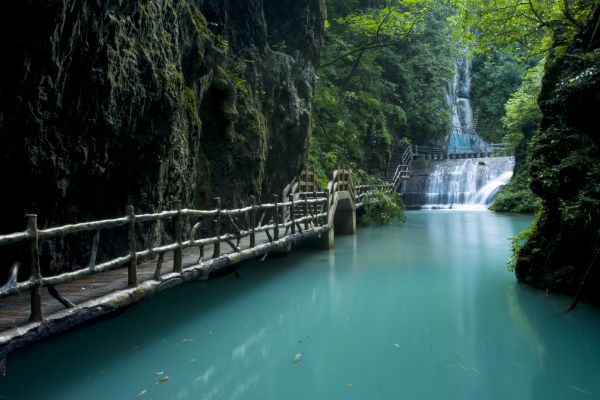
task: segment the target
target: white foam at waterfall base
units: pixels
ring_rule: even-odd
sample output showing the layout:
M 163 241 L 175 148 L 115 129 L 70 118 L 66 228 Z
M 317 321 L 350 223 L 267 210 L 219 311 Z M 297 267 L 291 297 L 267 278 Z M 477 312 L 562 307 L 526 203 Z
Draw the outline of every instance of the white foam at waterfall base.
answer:
M 500 157 L 498 158 L 488 158 L 484 161 L 475 159 L 442 161 L 436 164 L 433 171 L 429 176 L 425 195 L 427 203 L 421 207 L 425 209 L 466 210 L 487 210 L 499 192 L 510 180 L 513 174 L 514 157 Z
M 498 192 L 509 182 L 513 175 L 513 171 L 507 171 L 497 178 L 492 180 L 485 184 L 482 188 L 478 190 L 477 194 L 475 195 L 474 202 L 481 205 L 490 206 Z

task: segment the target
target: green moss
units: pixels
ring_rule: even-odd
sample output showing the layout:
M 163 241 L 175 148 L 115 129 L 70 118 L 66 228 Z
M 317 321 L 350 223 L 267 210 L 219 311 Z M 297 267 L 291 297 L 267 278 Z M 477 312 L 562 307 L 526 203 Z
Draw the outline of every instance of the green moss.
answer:
M 207 22 L 203 15 L 198 11 L 196 7 L 188 4 L 192 22 L 197 32 L 203 35 L 208 35 L 208 27 Z
M 146 17 L 150 16 L 147 8 L 145 3 L 140 2 L 139 1 L 138 6 L 140 10 L 140 13 Z
M 229 42 L 222 36 L 218 34 L 214 37 L 215 44 L 217 48 L 225 54 L 229 54 Z
M 248 83 L 248 82 L 239 75 L 237 74 L 232 74 L 232 76 L 233 84 L 235 88 L 237 93 L 246 96 L 247 98 L 250 94 Z
M 201 127 L 202 123 L 198 113 L 198 100 L 194 89 L 186 86 L 183 91 L 184 106 L 186 110 L 192 119 L 193 123 L 198 127 Z
M 167 90 L 173 93 L 173 94 L 178 93 L 181 91 L 184 85 L 184 77 L 183 73 L 179 69 L 179 67 L 175 64 L 171 64 L 162 71 L 162 76 L 163 82 Z

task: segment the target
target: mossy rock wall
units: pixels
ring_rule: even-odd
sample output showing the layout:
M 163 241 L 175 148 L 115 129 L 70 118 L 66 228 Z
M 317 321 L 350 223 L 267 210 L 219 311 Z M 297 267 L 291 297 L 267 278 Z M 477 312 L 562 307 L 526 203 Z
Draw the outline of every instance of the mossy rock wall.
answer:
M 143 0 L 121 1 L 33 0 L 1 3 L 0 8 L 4 74 L 0 82 L 0 174 L 3 196 L 0 233 L 24 230 L 24 213 L 38 213 L 41 227 L 123 215 L 126 204 L 133 204 L 140 213 L 173 208 L 174 201 L 180 200 L 184 207 L 208 208 L 214 196 L 222 196 L 224 206 L 243 204 L 251 193 L 263 199 L 279 192 L 304 164 L 310 130 L 315 71 L 321 45 L 325 14 L 324 0 Z M 73 268 L 55 258 L 57 268 Z M 69 251 L 63 248 L 55 251 L 54 257 Z
M 529 284 L 570 295 L 575 293 L 600 246 L 600 131 L 598 127 L 600 104 L 600 9 L 597 5 L 586 29 L 569 45 L 558 35 L 550 56 L 547 61 L 539 103 L 543 114 L 540 131 L 534 135 L 532 143 L 531 172 L 531 189 L 543 200 L 542 210 L 530 237 L 518 255 L 516 269 L 518 279 Z M 600 257 L 591 268 L 591 273 L 583 287 L 583 298 L 600 306 L 600 293 L 597 289 L 600 282 Z

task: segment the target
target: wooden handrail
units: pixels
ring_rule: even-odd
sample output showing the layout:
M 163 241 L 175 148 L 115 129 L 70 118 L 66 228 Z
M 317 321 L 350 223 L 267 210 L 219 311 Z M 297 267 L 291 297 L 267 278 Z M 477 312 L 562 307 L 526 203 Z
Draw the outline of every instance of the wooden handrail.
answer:
M 44 318 L 41 302 L 41 288 L 68 282 L 98 273 L 127 266 L 129 288 L 138 286 L 138 260 L 158 256 L 158 262 L 154 279 L 160 279 L 160 269 L 165 253 L 173 251 L 173 273 L 180 274 L 187 268 L 183 265 L 183 250 L 193 247 L 199 247 L 201 252 L 200 263 L 204 246 L 213 245 L 212 258 L 222 257 L 221 243 L 226 243 L 236 252 L 240 251 L 239 240 L 248 236 L 250 249 L 257 247 L 256 234 L 260 232 L 274 232 L 272 239 L 276 241 L 289 233 L 296 234 L 304 229 L 317 228 L 321 226 L 332 227 L 339 192 L 348 192 L 353 203 L 357 204 L 367 191 L 385 188 L 387 185 L 364 185 L 354 186 L 350 169 L 340 167 L 334 171 L 325 191 L 321 190 L 314 167 L 310 170 L 308 166 L 283 189 L 281 199 L 274 195 L 272 203 L 257 204 L 254 197 L 250 195 L 250 205 L 236 209 L 221 209 L 220 199 L 215 197 L 215 208 L 210 210 L 200 210 L 181 208 L 177 202 L 177 209 L 136 215 L 133 206 L 128 206 L 124 217 L 71 224 L 45 229 L 38 229 L 36 215 L 28 216 L 27 230 L 0 236 L 0 247 L 9 245 L 28 244 L 31 269 L 29 278 L 20 282 L 16 281 L 20 262 L 14 263 L 9 272 L 9 279 L 0 289 L 0 298 L 11 296 L 26 290 L 31 290 L 31 319 L 38 321 Z M 82 232 L 93 232 L 89 260 L 85 267 L 53 276 L 43 277 L 41 273 L 39 246 L 39 240 L 51 240 Z M 101 230 L 106 230 L 126 226 L 127 252 L 97 264 L 97 257 Z M 160 221 L 171 221 L 173 228 L 171 242 L 155 247 L 150 238 L 143 248 L 138 248 L 136 229 L 143 223 L 156 223 Z M 213 220 L 213 237 L 197 237 L 205 217 Z M 240 221 L 246 221 L 246 227 L 239 228 Z M 262 224 L 265 212 L 268 217 L 266 224 Z M 257 212 L 263 213 L 263 217 L 257 220 Z M 232 231 L 225 231 L 228 225 Z

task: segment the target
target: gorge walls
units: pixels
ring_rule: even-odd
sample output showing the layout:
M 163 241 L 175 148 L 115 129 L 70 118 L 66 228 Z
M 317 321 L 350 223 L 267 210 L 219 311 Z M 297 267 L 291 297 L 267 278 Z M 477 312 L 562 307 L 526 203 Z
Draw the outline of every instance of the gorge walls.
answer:
M 248 193 L 264 198 L 278 191 L 294 176 L 304 162 L 310 133 L 313 92 L 326 11 L 324 0 L 146 0 L 132 1 L 110 0 L 30 0 L 0 4 L 0 24 L 5 76 L 0 81 L 0 173 L 4 206 L 0 212 L 2 233 L 23 230 L 25 212 L 38 213 L 41 227 L 123 215 L 125 204 L 133 204 L 139 213 L 171 208 L 177 199 L 186 207 L 210 207 L 213 196 L 222 196 L 225 206 L 246 201 Z
M 598 254 L 600 246 L 600 135 L 597 119 L 600 101 L 600 6 L 596 5 L 589 21 L 572 43 L 568 43 L 561 35 L 557 35 L 552 51 L 547 60 L 539 103 L 543 116 L 540 129 L 533 137 L 531 147 L 531 188 L 543 201 L 542 210 L 537 221 L 528 234 L 526 242 L 519 252 L 516 265 L 516 272 L 519 280 L 532 285 L 571 295 L 575 294 L 586 276 L 580 297 L 600 305 L 600 293 L 597 289 L 600 282 L 600 258 Z

